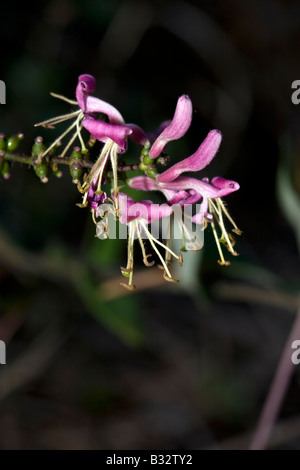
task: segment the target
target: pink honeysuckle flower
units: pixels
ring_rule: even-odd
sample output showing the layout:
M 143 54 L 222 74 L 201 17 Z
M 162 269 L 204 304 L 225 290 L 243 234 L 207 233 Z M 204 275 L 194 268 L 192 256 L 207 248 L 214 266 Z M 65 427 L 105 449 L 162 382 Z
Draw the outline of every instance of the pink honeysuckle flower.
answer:
M 180 205 L 191 204 L 203 199 L 202 203 L 206 207 L 209 199 L 215 199 L 223 197 L 239 189 L 239 184 L 234 181 L 224 179 L 220 177 L 216 177 L 212 179 L 211 184 L 205 178 L 205 181 L 190 177 L 180 176 L 169 182 L 161 183 L 146 176 L 137 176 L 132 178 L 128 181 L 128 185 L 132 188 L 147 191 L 161 191 L 167 199 L 169 204 L 179 203 Z M 196 223 L 204 223 L 203 218 L 197 217 L 197 213 L 193 221 Z M 206 214 L 207 210 L 203 213 Z
M 128 237 L 127 263 L 126 268 L 122 267 L 121 272 L 123 276 L 128 278 L 128 284 L 120 284 L 131 290 L 135 289 L 133 282 L 134 250 L 134 241 L 137 237 L 142 251 L 144 264 L 151 267 L 154 263 L 147 260 L 151 255 L 146 253 L 142 235 L 148 239 L 153 249 L 161 261 L 164 271 L 164 278 L 169 281 L 177 282 L 171 275 L 168 265 L 158 249 L 157 245 L 162 246 L 167 254 L 168 252 L 168 259 L 175 257 L 182 265 L 182 258 L 181 254 L 178 255 L 171 250 L 169 246 L 165 245 L 154 237 L 147 226 L 152 222 L 168 217 L 172 214 L 172 208 L 165 204 L 161 205 L 155 204 L 150 200 L 136 202 L 124 193 L 119 193 L 117 197 L 118 203 L 119 218 L 120 222 L 128 225 L 129 232 Z
M 210 184 L 208 178 L 204 178 L 201 180 L 191 177 L 182 175 L 182 173 L 189 171 L 199 171 L 207 166 L 212 160 L 218 151 L 222 137 L 220 132 L 216 130 L 212 130 L 194 154 L 175 164 L 164 172 L 157 176 L 155 180 L 146 176 L 137 176 L 128 181 L 128 185 L 133 188 L 148 191 L 162 191 L 170 205 L 177 203 L 183 207 L 201 201 L 200 209 L 192 218 L 192 222 L 206 226 L 210 221 L 220 255 L 220 264 L 229 264 L 224 258 L 220 244 L 220 241 L 225 244 L 228 249 L 233 255 L 237 255 L 233 248 L 233 237 L 227 233 L 223 219 L 223 213 L 229 219 L 233 226 L 233 231 L 239 235 L 241 232 L 236 225 L 228 213 L 221 198 L 228 195 L 233 192 L 238 190 L 240 186 L 237 182 L 219 177 L 213 178 Z M 215 218 L 221 230 L 221 239 L 218 238 L 214 223 Z
M 54 128 L 56 124 L 72 119 L 74 119 L 73 123 L 41 154 L 41 159 L 48 154 L 52 148 L 56 146 L 61 140 L 73 130 L 73 135 L 60 155 L 64 156 L 77 137 L 80 141 L 82 153 L 88 153 L 81 134 L 82 121 L 88 119 L 96 119 L 96 113 L 100 113 L 106 115 L 109 122 L 105 123 L 101 121 L 96 121 L 102 123 L 99 127 L 98 132 L 102 139 L 101 142 L 105 141 L 104 133 L 105 129 L 107 137 L 113 136 L 117 139 L 125 126 L 127 135 L 131 135 L 132 141 L 145 145 L 148 139 L 143 131 L 139 126 L 132 124 L 126 125 L 122 116 L 116 108 L 108 103 L 95 97 L 90 95 L 95 89 L 95 78 L 91 75 L 87 74 L 79 75 L 76 91 L 76 101 L 68 99 L 63 96 L 52 93 L 53 96 L 69 103 L 70 104 L 79 106 L 79 110 L 60 116 L 52 118 L 34 125 L 39 126 Z M 126 143 L 122 138 L 122 144 L 118 146 L 123 149 Z M 120 126 L 121 130 L 114 128 L 114 126 Z M 102 132 L 99 131 L 102 125 Z M 112 128 L 107 127 L 110 125 L 113 126 Z
M 190 99 L 187 95 L 183 95 L 178 99 L 177 104 L 173 118 L 170 122 L 162 123 L 162 131 L 157 137 L 151 146 L 149 153 L 149 157 L 153 159 L 158 157 L 161 153 L 168 142 L 181 138 L 187 131 L 190 126 L 192 118 L 192 104 Z
M 191 177 L 179 176 L 172 181 L 164 183 L 160 183 L 146 176 L 137 176 L 128 181 L 128 185 L 132 188 L 141 190 L 150 191 L 154 190 L 163 192 L 169 205 L 178 204 L 182 206 L 183 210 L 186 205 L 192 204 L 201 200 L 200 210 L 190 219 L 197 224 L 204 224 L 205 229 L 208 221 L 210 222 L 220 256 L 219 264 L 226 265 L 230 263 L 225 260 L 220 243 L 223 243 L 231 254 L 237 255 L 233 247 L 235 242 L 233 236 L 227 232 L 224 222 L 223 215 L 226 216 L 233 226 L 233 231 L 240 236 L 241 232 L 229 214 L 222 200 L 223 197 L 239 189 L 239 183 L 219 177 L 214 177 L 210 184 L 207 178 L 200 180 Z M 221 237 L 217 236 L 214 220 L 216 220 L 221 230 Z

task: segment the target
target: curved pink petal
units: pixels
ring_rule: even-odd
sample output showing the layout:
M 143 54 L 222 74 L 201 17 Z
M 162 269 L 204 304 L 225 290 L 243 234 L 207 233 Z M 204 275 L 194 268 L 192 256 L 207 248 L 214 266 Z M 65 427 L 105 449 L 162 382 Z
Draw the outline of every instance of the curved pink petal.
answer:
M 173 181 L 165 183 L 160 183 L 158 187 L 162 188 L 175 191 L 188 190 L 193 190 L 204 197 L 212 198 L 216 198 L 223 197 L 239 189 L 239 184 L 234 181 L 228 180 L 218 177 L 213 179 L 214 185 L 201 180 L 191 177 L 179 176 Z
M 171 122 L 162 132 L 157 138 L 153 144 L 150 150 L 149 155 L 151 158 L 155 158 L 159 156 L 168 142 L 181 138 L 186 132 L 190 126 L 192 118 L 192 104 L 190 98 L 186 95 L 182 95 L 178 100 L 174 115 L 174 116 Z
M 116 125 L 107 123 L 90 118 L 85 118 L 82 122 L 83 127 L 89 131 L 98 140 L 105 143 L 109 139 L 113 140 L 119 147 L 118 152 L 122 153 L 126 150 L 127 146 L 127 137 L 132 133 L 131 129 L 125 126 Z
M 167 182 L 172 181 L 182 173 L 188 171 L 199 171 L 206 167 L 212 160 L 215 156 L 219 148 L 222 138 L 222 134 L 217 130 L 213 130 L 208 133 L 206 139 L 202 143 L 194 154 L 187 158 L 175 164 L 171 167 L 159 175 L 156 179 L 160 182 Z
M 108 103 L 100 99 L 93 96 L 88 96 L 86 100 L 86 107 L 84 111 L 89 114 L 96 113 L 94 112 L 102 113 L 108 116 L 109 122 L 112 124 L 123 125 L 125 121 L 119 111 L 115 107 Z
M 89 94 L 90 93 L 95 91 L 95 78 L 91 75 L 87 74 L 83 74 L 78 77 L 78 83 L 76 89 L 76 98 L 79 105 L 81 109 L 85 112 L 86 110 L 86 100 Z
M 169 204 L 169 200 L 170 200 L 176 197 L 176 191 L 168 190 L 169 189 L 164 189 L 161 185 L 151 178 L 147 176 L 137 176 L 132 178 L 127 182 L 128 186 L 134 189 L 145 191 L 160 191 L 164 194 Z
M 131 178 L 128 182 L 128 186 L 129 186 L 134 189 L 146 191 L 150 191 L 161 190 L 161 187 L 159 183 L 155 180 L 147 176 L 141 175 L 142 176 L 138 176 Z
M 240 186 L 237 182 L 230 180 L 225 179 L 221 177 L 214 177 L 211 182 L 211 184 L 220 190 L 224 191 L 225 190 L 230 190 L 230 192 L 232 192 L 237 190 L 241 187 Z
M 85 114 L 86 113 L 91 114 L 97 112 L 102 113 L 108 116 L 110 123 L 120 125 L 124 124 L 124 120 L 121 114 L 115 107 L 108 103 L 102 100 L 92 96 L 89 94 L 95 91 L 95 86 L 96 82 L 94 76 L 87 74 L 83 74 L 78 77 L 78 83 L 76 89 L 76 98 L 79 106 Z

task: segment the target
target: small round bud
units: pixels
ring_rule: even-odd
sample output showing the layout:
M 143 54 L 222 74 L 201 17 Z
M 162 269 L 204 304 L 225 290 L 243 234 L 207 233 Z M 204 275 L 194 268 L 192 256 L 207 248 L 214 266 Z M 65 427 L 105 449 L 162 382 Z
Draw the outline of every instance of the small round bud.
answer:
M 146 170 L 146 174 L 151 178 L 155 180 L 158 173 L 156 169 L 157 168 L 151 167 Z
M 10 152 L 14 152 L 12 151 L 16 150 L 19 145 L 20 141 L 23 137 L 23 134 L 17 134 L 19 135 L 14 135 L 9 137 L 7 141 L 7 150 Z
M 61 170 L 57 169 L 56 169 L 52 171 L 54 172 L 53 173 L 55 177 L 60 178 L 63 176 L 63 172 Z
M 73 152 L 71 154 L 71 158 L 74 159 L 81 160 L 82 158 L 82 154 L 80 150 L 80 147 L 77 146 L 73 148 Z
M 74 159 L 73 163 L 70 166 L 70 173 L 73 179 L 73 183 L 76 184 L 78 183 L 79 179 L 82 175 L 83 169 L 82 171 L 83 166 L 81 160 L 77 159 Z
M 10 177 L 10 165 L 8 161 L 4 160 L 2 163 L 1 168 L 1 173 L 4 179 L 9 179 Z
M 37 176 L 41 179 L 42 183 L 43 181 L 44 183 L 48 181 L 47 175 L 48 173 L 48 167 L 46 164 L 42 163 L 35 166 L 34 167 L 35 172 Z
M 146 165 L 151 165 L 155 162 L 154 161 L 149 155 L 144 155 L 144 158 L 143 156 L 142 162 Z
M 45 146 L 43 143 L 43 138 L 40 136 L 39 136 L 35 138 L 35 142 L 32 147 L 32 155 L 37 157 L 42 153 L 45 151 Z

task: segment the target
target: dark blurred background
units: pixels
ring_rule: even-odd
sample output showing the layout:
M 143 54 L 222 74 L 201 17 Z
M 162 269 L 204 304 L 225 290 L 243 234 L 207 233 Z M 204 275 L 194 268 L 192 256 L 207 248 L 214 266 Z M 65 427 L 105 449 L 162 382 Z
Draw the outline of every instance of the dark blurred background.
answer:
M 126 244 L 122 241 L 98 241 L 89 211 L 76 207 L 81 198 L 66 169 L 61 180 L 51 176 L 48 184 L 42 185 L 31 169 L 14 163 L 9 181 L 0 180 L 0 340 L 7 342 L 7 364 L 0 366 L 0 449 L 156 449 L 247 448 L 297 309 L 299 289 L 300 195 L 300 106 L 293 105 L 291 83 L 300 78 L 300 2 L 295 0 L 237 1 L 51 0 L 42 2 L 5 3 L 1 8 L 1 54 L 0 79 L 6 82 L 6 104 L 0 107 L 0 130 L 10 135 L 21 131 L 26 135 L 19 152 L 29 154 L 34 137 L 40 133 L 51 143 L 59 130 L 35 129 L 32 124 L 69 111 L 69 106 L 49 96 L 50 90 L 73 99 L 79 73 L 91 73 L 97 78 L 96 95 L 116 106 L 128 122 L 135 122 L 152 131 L 161 121 L 172 117 L 178 96 L 189 94 L 194 106 L 193 124 L 185 138 L 167 148 L 174 161 L 193 153 L 210 129 L 219 128 L 224 135 L 220 152 L 202 176 L 220 175 L 238 181 L 242 189 L 226 198 L 231 214 L 244 234 L 237 241 L 238 258 L 232 258 L 230 268 L 218 266 L 218 255 L 211 231 L 205 232 L 205 247 L 199 254 L 186 254 L 183 267 L 176 274 L 180 279 L 180 285 L 165 283 L 157 267 L 147 269 L 138 263 L 135 281 L 139 289 L 130 295 L 118 285 L 122 281 L 119 269 L 126 261 Z M 300 366 L 297 366 L 275 426 L 280 430 L 268 445 L 282 449 L 300 449 Z M 127 161 L 134 161 L 129 149 Z

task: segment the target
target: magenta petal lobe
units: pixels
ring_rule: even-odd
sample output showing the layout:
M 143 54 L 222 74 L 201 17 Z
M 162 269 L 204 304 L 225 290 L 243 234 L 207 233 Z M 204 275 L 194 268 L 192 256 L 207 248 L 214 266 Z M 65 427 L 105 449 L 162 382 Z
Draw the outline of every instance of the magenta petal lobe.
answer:
M 95 78 L 91 75 L 87 74 L 83 74 L 78 77 L 78 83 L 76 89 L 76 98 L 79 105 L 81 109 L 85 112 L 86 112 L 86 101 L 89 94 L 95 90 Z
M 90 132 L 94 136 L 100 141 L 105 143 L 109 139 L 113 140 L 119 147 L 118 151 L 121 153 L 125 151 L 127 147 L 127 137 L 132 133 L 131 129 L 125 126 L 114 125 L 100 121 L 91 118 L 87 118 L 82 121 L 82 126 Z
M 213 130 L 209 132 L 206 138 L 202 143 L 194 154 L 188 157 L 177 163 L 158 176 L 157 180 L 161 182 L 167 182 L 172 181 L 182 173 L 188 171 L 193 171 L 191 172 L 199 171 L 206 167 L 212 160 L 215 156 L 219 148 L 222 138 L 222 134 L 217 130 Z
M 157 138 L 153 144 L 150 150 L 149 155 L 151 158 L 155 158 L 159 156 L 168 142 L 181 138 L 186 132 L 190 126 L 192 118 L 192 104 L 190 98 L 186 95 L 182 95 L 178 100 L 173 119 L 170 123 L 162 132 Z

